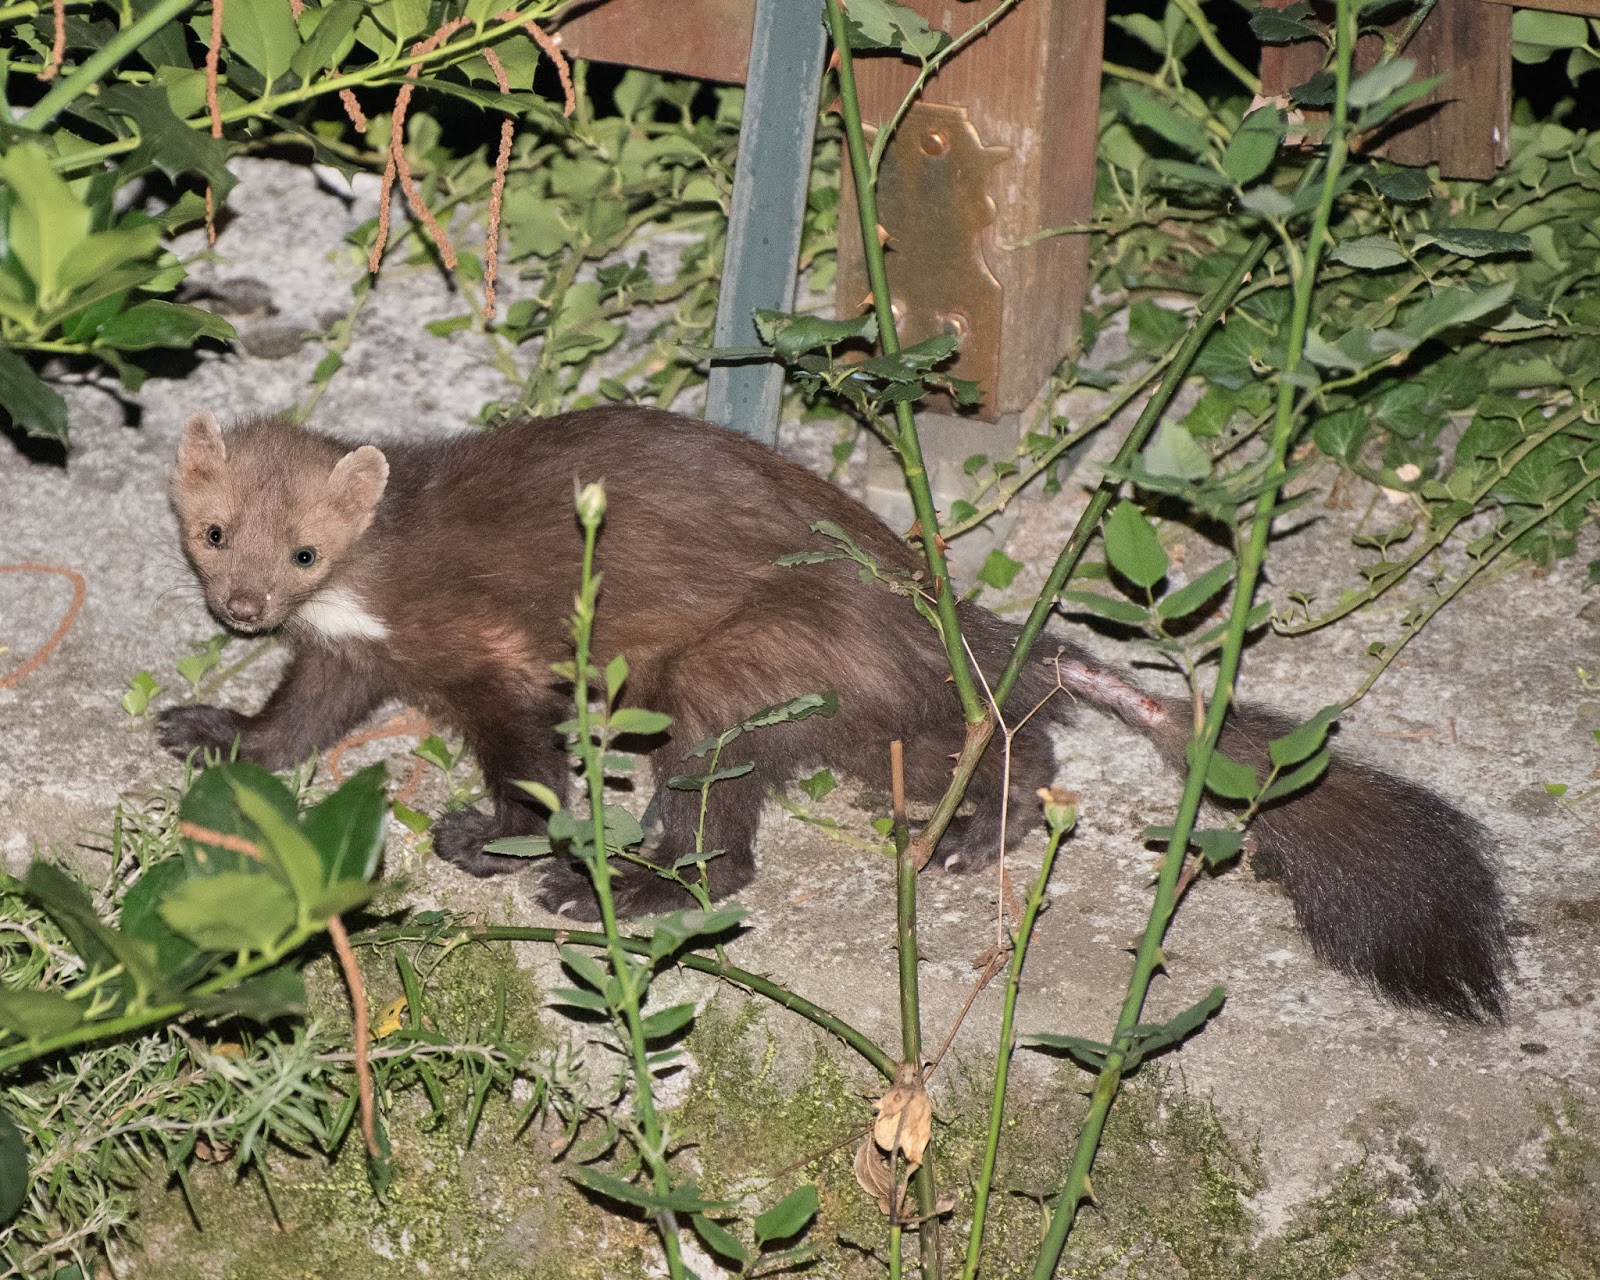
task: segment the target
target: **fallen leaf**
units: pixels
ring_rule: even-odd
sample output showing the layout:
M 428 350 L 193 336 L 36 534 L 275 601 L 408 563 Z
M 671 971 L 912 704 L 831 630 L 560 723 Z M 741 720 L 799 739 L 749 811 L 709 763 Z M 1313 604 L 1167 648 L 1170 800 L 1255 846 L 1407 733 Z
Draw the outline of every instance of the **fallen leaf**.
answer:
M 400 1030 L 403 1025 L 403 1019 L 408 1007 L 407 996 L 401 995 L 385 1006 L 372 1030 L 373 1038 L 382 1039 Z
M 902 1222 L 909 1216 L 912 1207 L 909 1192 L 909 1181 L 899 1189 L 899 1203 L 897 1212 L 891 1209 L 892 1175 L 891 1160 L 879 1150 L 871 1136 L 863 1139 L 857 1150 L 854 1161 L 854 1170 L 857 1182 L 874 1201 L 885 1217 Z
M 911 1168 L 920 1165 L 924 1151 L 931 1138 L 931 1104 L 922 1081 L 919 1067 L 912 1063 L 903 1063 L 897 1069 L 893 1085 L 874 1105 L 879 1113 L 873 1129 L 873 1138 L 878 1146 L 891 1154 L 898 1148 Z

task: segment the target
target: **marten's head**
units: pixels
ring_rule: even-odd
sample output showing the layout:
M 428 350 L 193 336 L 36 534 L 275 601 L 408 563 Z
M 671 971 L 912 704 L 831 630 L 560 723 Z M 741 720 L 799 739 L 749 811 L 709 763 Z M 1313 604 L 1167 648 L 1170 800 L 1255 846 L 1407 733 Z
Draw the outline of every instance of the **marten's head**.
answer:
M 348 549 L 367 530 L 387 482 L 388 464 L 381 450 L 367 444 L 350 451 L 336 440 L 280 419 L 260 419 L 223 431 L 209 412 L 193 415 L 185 425 L 171 482 L 171 501 L 180 521 L 183 547 L 203 587 L 208 606 L 223 624 L 250 635 L 278 628 L 323 585 Z

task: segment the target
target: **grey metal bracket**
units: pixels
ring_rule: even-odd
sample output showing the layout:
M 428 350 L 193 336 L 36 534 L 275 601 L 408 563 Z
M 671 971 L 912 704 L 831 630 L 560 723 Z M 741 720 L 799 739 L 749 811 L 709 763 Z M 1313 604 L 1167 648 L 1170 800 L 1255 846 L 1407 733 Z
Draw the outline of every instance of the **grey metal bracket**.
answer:
M 760 345 L 752 314 L 758 309 L 792 309 L 825 52 L 821 0 L 757 0 L 720 298 L 713 338 L 717 347 L 749 347 Z M 771 361 L 713 363 L 709 377 L 705 418 L 770 444 L 776 441 L 783 368 Z

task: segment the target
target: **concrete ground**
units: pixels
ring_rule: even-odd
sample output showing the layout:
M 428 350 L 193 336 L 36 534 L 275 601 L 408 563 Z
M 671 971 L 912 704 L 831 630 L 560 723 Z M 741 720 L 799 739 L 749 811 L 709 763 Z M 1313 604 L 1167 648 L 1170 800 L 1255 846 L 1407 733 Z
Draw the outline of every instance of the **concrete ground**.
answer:
M 1595 784 L 1600 694 L 1578 671 L 1600 672 L 1600 604 L 1582 590 L 1592 548 L 1546 574 L 1521 570 L 1452 604 L 1347 718 L 1340 740 L 1370 759 L 1432 786 L 1481 817 L 1496 835 L 1515 929 L 1516 973 L 1504 1022 L 1475 1027 L 1389 1006 L 1313 961 L 1279 892 L 1239 869 L 1195 887 L 1169 936 L 1170 976 L 1156 981 L 1151 1014 L 1172 1013 L 1223 982 L 1230 1000 L 1209 1028 L 1167 1060 L 1191 1094 L 1212 1098 L 1229 1129 L 1258 1145 L 1266 1184 L 1251 1207 L 1268 1234 L 1365 1152 L 1380 1117 L 1397 1115 L 1433 1164 L 1455 1180 L 1538 1168 L 1546 1132 L 1534 1108 L 1566 1097 L 1591 1110 L 1600 1102 L 1596 929 L 1600 922 L 1600 803 L 1564 807 L 1544 786 L 1565 781 L 1574 795 Z M 84 607 L 49 661 L 0 693 L 0 856 L 16 872 L 37 849 L 70 848 L 106 824 L 116 800 L 176 780 L 180 765 L 157 750 L 148 717 L 132 719 L 118 703 L 132 675 L 145 668 L 166 687 L 154 705 L 170 705 L 182 689 L 174 661 L 217 630 L 187 580 L 164 490 L 181 422 L 199 408 L 237 415 L 285 407 L 305 396 L 323 345 L 297 338 L 346 310 L 357 264 L 341 236 L 375 211 L 370 186 L 342 198 L 292 166 L 243 161 L 232 222 L 196 278 L 235 298 L 243 350 L 185 361 L 128 398 L 99 383 L 69 386 L 73 447 L 65 460 L 0 446 L 0 563 L 56 564 L 83 576 Z M 1062 744 L 1060 783 L 1083 795 L 1082 820 L 1059 865 L 1030 959 L 1021 1028 L 1104 1037 L 1123 993 L 1128 945 L 1144 922 L 1154 857 L 1139 841 L 1145 824 L 1169 820 L 1178 788 L 1140 739 L 1087 714 Z M 762 874 L 746 896 L 752 927 L 732 957 L 838 1009 L 885 1043 L 896 1043 L 891 867 L 769 807 L 760 845 Z M 466 309 L 431 269 L 395 264 L 362 314 L 347 358 L 314 418 L 340 433 L 455 431 L 509 386 L 479 339 L 468 332 L 438 340 L 421 325 Z M 1367 670 L 1366 645 L 1393 634 L 1408 597 L 1402 592 L 1349 622 L 1296 641 L 1267 636 L 1245 661 L 1244 696 L 1303 714 L 1348 695 Z M 924 1014 L 930 1040 L 939 1041 L 971 987 L 972 962 L 994 939 L 995 883 L 928 872 L 922 890 Z M 1366 498 L 1353 508 L 1307 507 L 1300 530 L 1275 550 L 1269 591 L 1276 600 L 1301 587 L 1329 598 L 1354 576 L 1348 539 Z M 71 581 L 56 574 L 0 572 L 0 677 L 49 637 L 69 604 Z M 482 884 L 429 860 L 417 867 L 418 902 L 542 924 L 525 877 Z M 1007 550 L 1029 566 L 1005 597 L 1024 601 L 1082 506 L 1080 483 L 1057 496 L 1020 499 Z M 957 1052 L 981 1055 L 997 1036 L 999 984 L 980 997 L 957 1038 Z M 279 660 L 275 654 L 226 684 L 220 700 L 250 708 L 266 693 Z M 1037 1055 L 1019 1054 L 1020 1084 L 1044 1087 L 1053 1072 Z M 1017 876 L 1031 875 L 1043 844 L 1035 835 L 1017 860 Z M 394 866 L 414 864 L 414 841 L 395 839 Z M 866 823 L 831 797 L 824 809 Z M 1188 556 L 1201 561 L 1209 549 L 1191 537 Z

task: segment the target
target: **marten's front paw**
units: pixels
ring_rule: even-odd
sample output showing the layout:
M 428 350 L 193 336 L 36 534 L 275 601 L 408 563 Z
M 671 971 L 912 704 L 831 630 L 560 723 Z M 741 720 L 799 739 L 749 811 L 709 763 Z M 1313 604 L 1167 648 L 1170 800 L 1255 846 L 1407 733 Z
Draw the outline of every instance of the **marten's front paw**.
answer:
M 246 719 L 242 714 L 223 708 L 201 704 L 171 708 L 160 714 L 157 727 L 157 736 L 162 746 L 181 758 L 197 750 L 215 750 L 225 754 L 231 751 Z
M 442 815 L 431 827 L 434 850 L 441 858 L 469 874 L 482 878 L 520 871 L 528 865 L 528 859 L 484 852 L 484 844 L 505 834 L 494 815 L 473 810 L 462 810 Z

